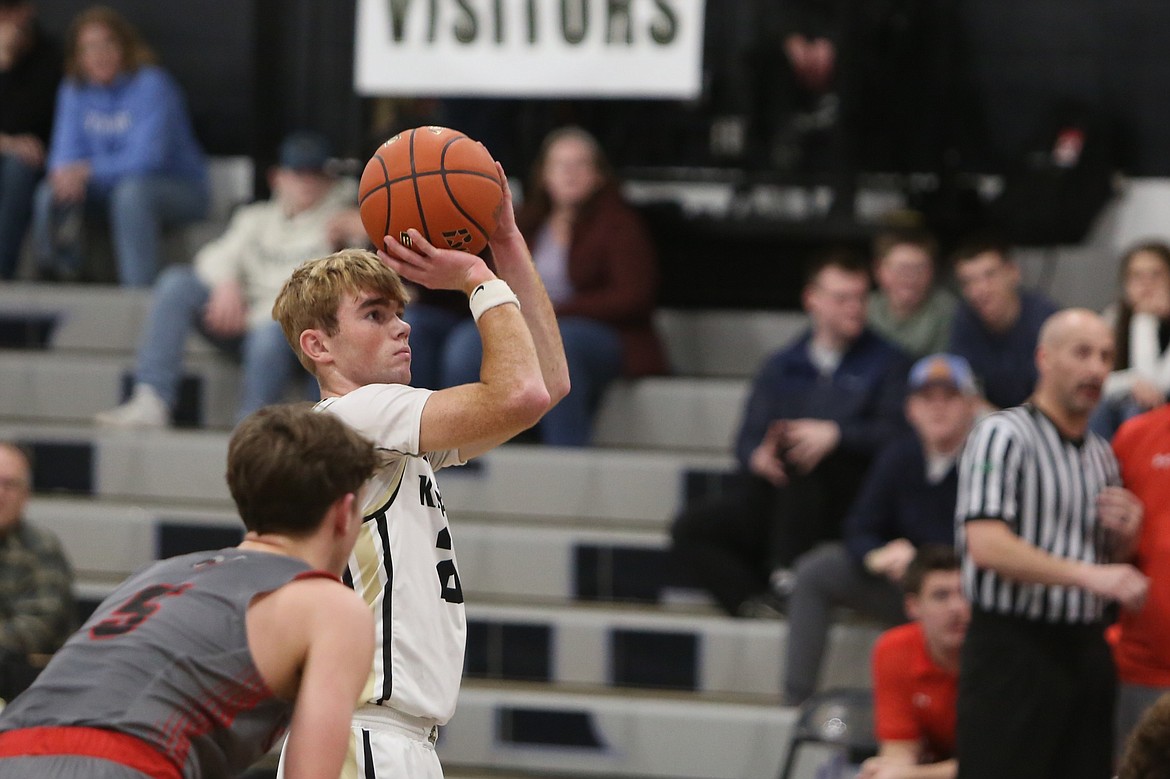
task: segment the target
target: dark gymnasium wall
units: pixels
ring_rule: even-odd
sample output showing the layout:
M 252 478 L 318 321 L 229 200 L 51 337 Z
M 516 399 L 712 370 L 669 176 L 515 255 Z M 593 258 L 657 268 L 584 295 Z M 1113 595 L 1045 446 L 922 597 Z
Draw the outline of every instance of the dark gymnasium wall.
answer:
M 1057 106 L 1072 100 L 1105 116 L 1116 143 L 1116 157 L 1125 170 L 1138 175 L 1170 175 L 1170 144 L 1164 140 L 1170 117 L 1166 86 L 1170 81 L 1170 47 L 1163 45 L 1170 26 L 1170 4 L 1160 0 L 930 0 L 882 0 L 891 13 L 913 16 L 927 6 L 936 17 L 929 39 L 933 47 L 948 54 L 956 69 L 938 89 L 961 104 L 948 143 L 964 145 L 963 159 L 970 168 L 995 169 L 1018 158 Z M 200 134 L 211 153 L 266 153 L 285 130 L 304 125 L 326 131 L 345 152 L 360 157 L 368 153 L 366 108 L 351 90 L 355 4 L 352 0 L 110 0 L 109 4 L 132 18 L 187 90 Z M 729 110 L 726 85 L 740 76 L 742 50 L 756 29 L 751 16 L 784 0 L 711 0 L 705 59 L 705 97 L 691 103 L 642 101 L 547 101 L 463 102 L 455 116 L 475 115 L 490 107 L 518 145 L 526 147 L 549 126 L 565 119 L 582 121 L 611 136 L 618 163 L 629 166 L 698 164 L 704 161 L 707 123 Z M 61 35 L 73 14 L 89 4 L 75 0 L 40 0 L 41 17 L 49 28 Z M 664 136 L 653 143 L 637 141 L 636 127 L 651 120 Z M 932 66 L 930 60 L 910 65 L 913 82 Z M 511 162 L 526 164 L 526 149 L 517 149 Z
M 211 154 L 251 154 L 266 162 L 282 134 L 290 129 L 306 127 L 324 131 L 348 154 L 362 134 L 362 106 L 352 93 L 354 3 L 343 0 L 112 0 L 106 4 L 128 17 L 185 89 L 200 139 Z M 62 39 L 73 15 L 91 4 L 74 0 L 37 0 L 40 16 L 45 26 Z

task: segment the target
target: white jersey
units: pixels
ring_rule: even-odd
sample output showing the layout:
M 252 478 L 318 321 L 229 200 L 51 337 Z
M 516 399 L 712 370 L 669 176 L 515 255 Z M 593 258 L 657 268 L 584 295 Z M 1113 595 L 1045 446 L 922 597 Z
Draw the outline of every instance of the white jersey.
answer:
M 446 723 L 454 712 L 464 664 L 466 623 L 462 592 L 444 504 L 436 485 L 434 471 L 448 465 L 461 465 L 456 450 L 419 454 L 421 412 L 432 391 L 402 385 L 380 384 L 361 387 L 342 397 L 323 399 L 316 407 L 334 414 L 390 455 L 390 462 L 367 482 L 362 510 L 365 520 L 347 568 L 345 579 L 374 611 L 377 632 L 374 665 L 362 699 L 368 703 L 388 705 L 407 714 Z

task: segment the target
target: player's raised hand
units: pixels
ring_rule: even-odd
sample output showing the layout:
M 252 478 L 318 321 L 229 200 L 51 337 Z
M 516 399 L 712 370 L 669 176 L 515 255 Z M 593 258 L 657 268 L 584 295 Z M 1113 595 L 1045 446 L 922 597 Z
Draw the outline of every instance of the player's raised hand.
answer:
M 468 295 L 480 284 L 496 277 L 479 256 L 451 249 L 440 249 L 429 243 L 417 229 L 411 228 L 407 231 L 409 246 L 399 242 L 392 236 L 385 236 L 384 249 L 378 252 L 379 259 L 405 279 L 434 290 L 443 289 L 462 291 Z
M 496 229 L 493 233 L 490 243 L 519 237 L 520 233 L 515 218 L 514 202 L 507 176 L 501 164 L 497 160 L 496 167 L 503 193 Z
M 503 189 L 503 198 L 496 227 L 489 242 L 495 269 L 500 276 L 511 283 L 517 279 L 516 274 L 530 273 L 533 261 L 527 244 L 517 225 L 515 218 L 514 204 L 507 178 L 502 166 L 497 162 L 497 170 Z

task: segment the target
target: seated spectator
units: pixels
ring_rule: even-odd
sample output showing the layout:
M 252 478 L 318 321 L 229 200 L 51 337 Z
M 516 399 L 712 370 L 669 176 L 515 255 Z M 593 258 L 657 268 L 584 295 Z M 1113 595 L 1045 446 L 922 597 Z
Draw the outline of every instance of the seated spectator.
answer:
M 816 690 L 833 608 L 845 607 L 892 625 L 903 621 L 902 577 L 918 548 L 930 543 L 954 545 L 953 515 L 957 489 L 956 458 L 974 422 L 979 394 L 969 367 L 962 358 L 939 353 L 919 360 L 910 371 L 905 413 L 914 431 L 888 444 L 872 466 L 846 520 L 843 541 L 825 544 L 799 558 L 788 609 L 789 627 L 786 649 L 784 696 L 786 705 L 799 705 Z
M 30 656 L 54 653 L 68 636 L 73 627 L 75 609 L 72 591 L 73 578 L 71 569 L 55 536 L 34 526 L 23 517 L 31 489 L 31 465 L 25 453 L 13 444 L 0 442 L 0 662 L 3 666 L 0 695 L 18 692 L 24 685 L 12 688 L 13 680 L 29 681 Z
M 30 0 L 0 0 L 0 280 L 14 279 L 19 263 L 20 253 L 30 217 L 34 190 L 43 173 L 53 116 L 53 104 L 61 74 L 61 54 L 56 42 L 47 36 L 37 21 L 35 5 Z
M 155 63 L 155 56 L 128 21 L 110 8 L 95 6 L 81 13 L 71 24 L 66 43 L 66 77 L 59 90 L 47 166 L 48 176 L 37 189 L 34 205 L 33 244 L 40 276 L 65 280 L 78 280 L 83 268 L 85 218 L 108 218 L 120 283 L 138 288 L 152 283 L 158 271 L 162 228 L 196 222 L 207 215 L 209 196 L 206 160 L 194 133 L 182 93 L 173 78 Z
M 878 288 L 871 293 L 868 305 L 868 324 L 878 333 L 898 345 L 914 358 L 945 351 L 949 340 L 950 328 L 957 302 L 949 291 L 934 285 L 935 276 L 934 265 L 938 246 L 930 235 L 922 231 L 901 230 L 882 233 L 876 239 L 874 245 L 874 273 Z
M 994 240 L 979 240 L 965 244 L 956 251 L 954 258 L 955 273 L 963 300 L 954 317 L 948 351 L 966 358 L 980 383 L 985 400 L 994 408 L 1005 408 L 1021 404 L 1031 395 L 1037 378 L 1034 355 L 1041 325 L 1058 307 L 1041 293 L 1020 289 L 1020 270 L 1006 246 Z
M 1170 406 L 1164 405 L 1155 410 L 1137 416 L 1122 424 L 1113 439 L 1113 449 L 1117 457 L 1124 486 L 1136 496 L 1144 510 L 1132 563 L 1150 580 L 1145 605 L 1140 610 L 1122 609 L 1114 626 L 1116 631 L 1113 649 L 1119 684 L 1116 717 L 1117 747 L 1121 746 L 1145 710 L 1164 693 L 1170 692 L 1170 542 L 1170 425 Z
M 1122 298 L 1104 314 L 1114 327 L 1116 350 L 1114 368 L 1103 387 L 1103 397 L 1090 422 L 1091 430 L 1109 440 L 1120 424 L 1130 417 L 1165 403 L 1170 389 L 1170 246 L 1160 242 L 1150 242 L 1133 247 L 1121 261 Z
M 606 387 L 620 375 L 633 377 L 667 372 L 666 356 L 652 323 L 658 277 L 656 253 L 652 238 L 639 215 L 622 199 L 612 172 L 596 139 L 578 127 L 564 127 L 547 136 L 533 168 L 532 182 L 516 217 L 556 312 L 572 381 L 572 391 L 539 422 L 540 441 L 555 446 L 583 446 L 590 442 L 593 418 Z M 442 387 L 477 382 L 483 350 L 475 324 L 465 315 L 452 322 L 451 313 L 436 306 L 416 305 L 407 308 L 415 352 L 442 353 Z M 425 374 L 414 380 L 425 387 Z
M 154 428 L 167 426 L 177 400 L 185 343 L 193 328 L 217 346 L 242 358 L 241 393 L 237 421 L 263 406 L 281 400 L 289 380 L 299 375 L 306 384 L 305 399 L 317 398 L 316 384 L 300 365 L 270 310 L 285 280 L 298 264 L 334 250 L 328 238 L 332 219 L 350 207 L 357 193 L 353 181 L 336 179 L 327 169 L 330 153 L 328 141 L 317 133 L 299 132 L 288 135 L 280 147 L 277 166 L 268 173 L 273 198 L 238 209 L 224 234 L 198 251 L 192 266 L 174 266 L 166 270 L 157 282 L 137 353 L 132 397 L 120 407 L 97 414 L 94 421 L 101 426 Z
M 709 590 L 726 613 L 742 616 L 777 615 L 793 583 L 791 567 L 797 557 L 823 541 L 840 539 L 842 521 L 857 492 L 873 455 L 888 441 L 906 428 L 902 412 L 907 361 L 902 352 L 864 326 L 869 280 L 865 264 L 848 253 L 834 252 L 820 259 L 811 270 L 802 297 L 812 328 L 793 343 L 769 357 L 755 377 L 734 450 L 740 466 L 729 493 L 687 508 L 673 521 L 673 553 L 681 568 Z
M 959 657 L 970 616 L 970 607 L 962 592 L 958 559 L 951 547 L 923 546 L 908 568 L 904 580 L 906 613 L 915 621 L 884 632 L 873 649 L 872 662 L 875 703 L 875 730 L 880 745 L 878 755 L 864 762 L 858 779 L 952 779 L 957 775 L 956 734 Z

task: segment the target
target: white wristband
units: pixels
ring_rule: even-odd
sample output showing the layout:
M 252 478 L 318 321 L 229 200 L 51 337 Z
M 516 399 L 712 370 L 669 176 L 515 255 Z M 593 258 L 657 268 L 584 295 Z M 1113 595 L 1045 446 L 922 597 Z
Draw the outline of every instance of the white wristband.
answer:
M 494 279 L 481 284 L 474 289 L 469 298 L 469 306 L 474 320 L 478 322 L 483 313 L 492 308 L 507 304 L 515 304 L 519 309 L 520 305 L 519 299 L 506 282 L 500 279 Z

